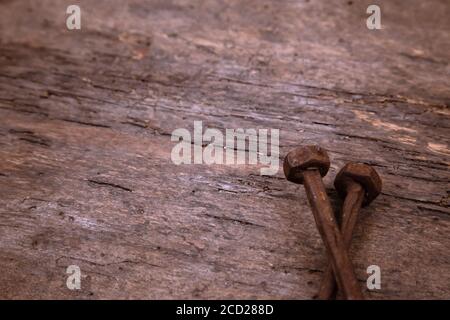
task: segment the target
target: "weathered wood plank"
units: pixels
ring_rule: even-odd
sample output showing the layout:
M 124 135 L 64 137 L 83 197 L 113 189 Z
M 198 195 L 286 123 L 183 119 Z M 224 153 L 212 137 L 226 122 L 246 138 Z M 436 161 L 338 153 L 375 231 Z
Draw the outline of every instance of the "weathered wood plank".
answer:
M 82 31 L 68 31 L 65 27 L 65 5 L 60 1 L 1 1 L 0 6 L 0 288 L 0 298 L 278 298 L 309 299 L 316 293 L 327 261 L 303 189 L 286 182 L 281 171 L 274 177 L 259 175 L 259 166 L 175 165 L 170 160 L 172 130 L 186 127 L 192 132 L 193 122 L 201 120 L 208 128 L 280 128 L 280 159 L 295 145 L 317 143 L 329 150 L 333 165 L 325 181 L 336 208 L 340 203 L 331 185 L 336 172 L 346 161 L 362 161 L 374 165 L 384 180 L 383 195 L 362 212 L 351 250 L 358 278 L 364 286 L 367 266 L 377 263 L 382 269 L 382 290 L 364 292 L 369 299 L 450 298 L 449 120 L 450 82 L 449 72 L 450 40 L 449 7 L 447 1 L 382 1 L 383 30 L 369 31 L 365 26 L 367 2 L 329 1 L 207 1 L 82 1 Z M 67 265 L 78 264 L 83 272 L 82 291 L 70 291 L 65 287 Z

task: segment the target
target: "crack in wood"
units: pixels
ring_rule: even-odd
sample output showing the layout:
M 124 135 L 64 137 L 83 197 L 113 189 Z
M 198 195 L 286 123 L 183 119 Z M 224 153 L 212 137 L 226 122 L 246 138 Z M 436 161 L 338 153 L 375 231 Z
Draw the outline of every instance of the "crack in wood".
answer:
M 116 184 L 107 182 L 90 179 L 87 179 L 88 182 L 98 185 L 102 186 L 106 186 L 116 188 L 125 191 L 129 192 L 133 192 L 133 190 L 129 188 Z

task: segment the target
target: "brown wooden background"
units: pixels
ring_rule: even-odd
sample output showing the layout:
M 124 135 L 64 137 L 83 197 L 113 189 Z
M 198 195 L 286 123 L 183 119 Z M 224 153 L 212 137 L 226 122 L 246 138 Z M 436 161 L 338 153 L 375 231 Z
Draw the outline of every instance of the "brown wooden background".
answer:
M 372 164 L 384 179 L 383 195 L 362 211 L 351 252 L 359 281 L 365 287 L 367 265 L 376 264 L 382 268 L 382 290 L 365 292 L 369 299 L 428 298 L 450 298 L 449 120 L 450 82 L 450 6 L 448 0 L 380 1 L 77 1 L 82 11 L 82 30 L 69 32 L 65 27 L 67 1 L 1 1 L 0 6 L 0 298 L 121 298 L 270 298 L 309 299 L 315 294 L 326 265 L 325 253 L 302 188 L 287 182 L 281 171 L 274 177 L 262 177 L 257 166 L 217 166 L 195 165 L 174 166 L 170 159 L 172 131 L 177 128 L 192 128 L 194 119 L 211 128 L 280 128 L 281 158 L 294 146 L 315 143 L 329 150 L 333 165 L 324 182 L 337 209 L 340 203 L 331 185 L 335 174 L 346 161 L 360 161 Z M 374 3 L 381 6 L 383 30 L 369 31 L 365 25 L 367 5 Z M 83 274 L 81 291 L 70 291 L 65 286 L 67 265 L 79 265 Z

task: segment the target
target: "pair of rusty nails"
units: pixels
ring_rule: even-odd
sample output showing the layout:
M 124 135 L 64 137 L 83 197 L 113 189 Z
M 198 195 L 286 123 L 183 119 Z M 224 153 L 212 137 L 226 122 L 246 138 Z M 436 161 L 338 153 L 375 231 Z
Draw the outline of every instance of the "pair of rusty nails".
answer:
M 339 172 L 335 180 L 335 187 L 340 196 L 344 198 L 342 213 L 341 231 L 336 221 L 332 207 L 324 186 L 322 179 L 328 172 L 330 165 L 330 160 L 325 150 L 317 146 L 305 146 L 290 151 L 284 161 L 283 167 L 286 178 L 292 182 L 304 185 L 317 227 L 328 253 L 330 264 L 326 270 L 317 299 L 332 299 L 336 292 L 336 283 L 345 298 L 351 300 L 360 300 L 364 298 L 348 254 L 349 247 L 358 212 L 362 205 L 366 205 L 376 198 L 381 191 L 381 180 L 375 170 L 370 166 L 359 163 L 349 163 Z

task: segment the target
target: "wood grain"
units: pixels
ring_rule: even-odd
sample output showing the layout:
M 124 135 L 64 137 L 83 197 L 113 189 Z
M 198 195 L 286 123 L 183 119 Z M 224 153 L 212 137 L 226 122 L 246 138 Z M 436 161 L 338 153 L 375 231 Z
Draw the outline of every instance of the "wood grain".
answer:
M 276 176 L 261 176 L 257 165 L 174 165 L 171 161 L 171 132 L 178 127 L 192 130 L 193 122 L 199 120 L 208 128 L 280 128 L 280 159 L 296 145 L 319 144 L 329 151 L 333 166 L 324 181 L 337 211 L 341 203 L 332 187 L 334 175 L 348 161 L 361 161 L 373 165 L 383 178 L 383 194 L 362 211 L 353 239 L 351 253 L 359 282 L 365 288 L 367 266 L 377 264 L 382 270 L 382 290 L 363 292 L 370 299 L 450 299 L 450 170 L 450 76 L 450 7 L 447 1 L 380 1 L 383 30 L 367 30 L 365 10 L 372 1 L 117 1 L 78 1 L 82 11 L 82 30 L 66 30 L 66 2 L 50 0 L 0 1 L 0 298 L 112 299 L 201 298 L 310 299 L 317 291 L 328 262 L 302 187 L 286 182 L 281 169 Z M 78 292 L 66 289 L 66 267 L 73 264 L 81 266 L 83 287 Z

